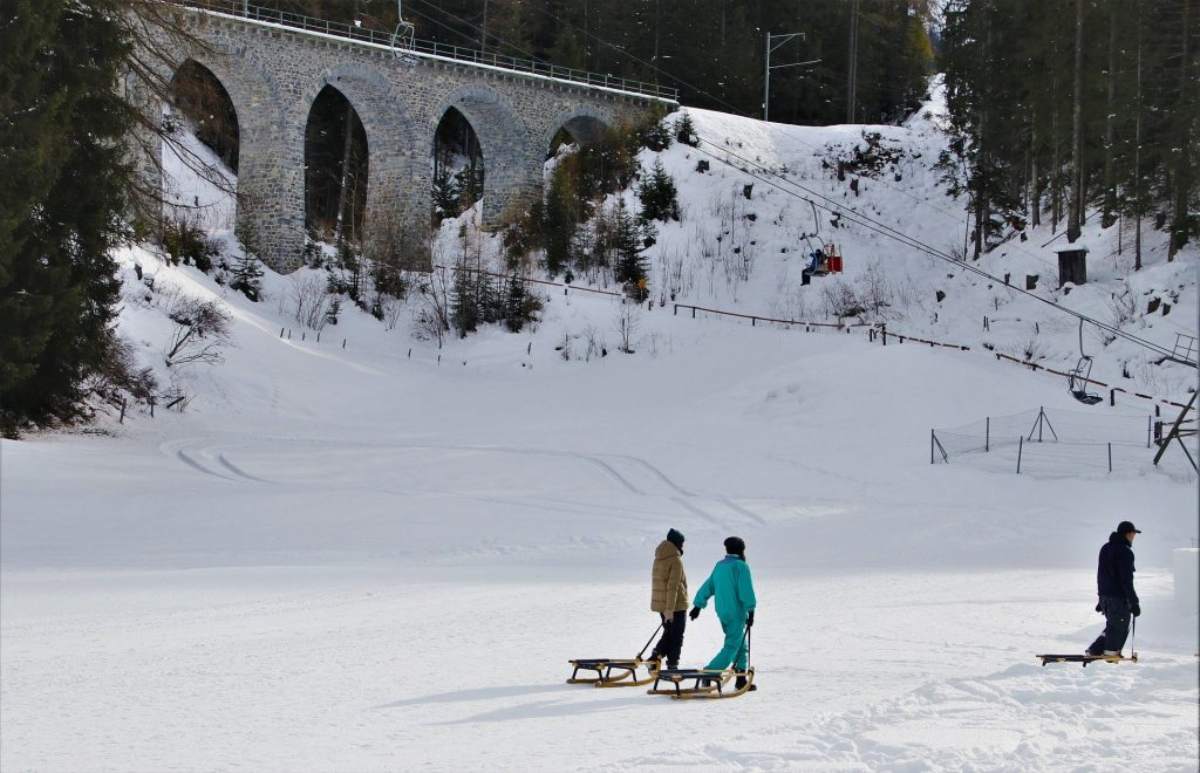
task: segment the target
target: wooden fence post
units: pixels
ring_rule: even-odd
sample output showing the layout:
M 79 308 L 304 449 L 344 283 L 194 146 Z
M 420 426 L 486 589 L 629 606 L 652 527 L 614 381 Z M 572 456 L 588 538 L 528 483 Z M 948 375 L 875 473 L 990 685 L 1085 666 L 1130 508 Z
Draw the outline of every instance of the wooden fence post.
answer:
M 1016 472 L 1018 475 L 1020 474 L 1022 457 L 1024 436 L 1022 435 L 1019 439 L 1019 448 L 1018 453 L 1017 468 Z

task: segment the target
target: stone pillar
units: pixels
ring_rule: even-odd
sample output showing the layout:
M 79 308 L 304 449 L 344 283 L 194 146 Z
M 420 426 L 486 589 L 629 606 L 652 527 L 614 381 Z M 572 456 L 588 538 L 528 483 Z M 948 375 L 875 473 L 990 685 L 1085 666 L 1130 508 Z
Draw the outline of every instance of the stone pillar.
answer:
M 485 228 L 494 228 L 500 225 L 510 210 L 526 205 L 533 197 L 541 195 L 544 152 L 540 152 L 528 133 L 515 127 L 506 127 L 499 141 L 491 143 L 491 156 L 487 155 L 485 148 L 484 167 L 483 224 Z
M 429 238 L 432 203 L 432 175 L 429 160 L 415 157 L 406 131 L 388 132 L 369 147 L 367 206 L 364 228 L 368 241 L 375 238 L 392 239 L 401 238 L 409 268 L 415 270 L 428 270 L 430 266 Z
M 271 121 L 269 113 L 250 113 L 241 118 L 238 188 L 238 237 L 276 272 L 286 273 L 302 265 L 305 231 L 304 171 L 304 119 L 297 125 L 294 111 L 288 111 L 282 122 Z

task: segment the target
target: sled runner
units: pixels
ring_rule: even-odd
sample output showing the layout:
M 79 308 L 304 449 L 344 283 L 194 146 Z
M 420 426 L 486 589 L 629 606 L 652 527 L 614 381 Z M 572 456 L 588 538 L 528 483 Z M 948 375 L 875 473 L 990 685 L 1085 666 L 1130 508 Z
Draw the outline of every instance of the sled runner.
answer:
M 655 655 L 648 659 L 642 659 L 645 651 L 663 627 L 661 623 L 635 658 L 607 658 L 573 659 L 568 661 L 573 668 L 572 676 L 566 682 L 570 684 L 591 684 L 597 687 L 614 687 L 637 686 L 650 684 L 661 670 L 661 659 Z M 639 678 L 638 669 L 644 667 L 647 671 L 647 677 Z M 596 673 L 594 677 L 590 676 L 580 677 L 579 671 Z
M 592 684 L 598 687 L 614 687 L 637 686 L 650 684 L 659 672 L 661 661 L 656 658 L 645 660 L 639 657 L 631 659 L 576 659 L 568 661 L 574 669 L 571 677 L 566 682 L 572 684 Z M 596 672 L 594 677 L 578 677 L 581 670 L 587 672 Z M 643 667 L 647 669 L 647 676 L 639 679 L 637 671 Z
M 725 689 L 739 673 L 732 670 L 682 669 L 661 671 L 657 673 L 653 688 L 647 692 L 652 695 L 668 695 L 675 699 L 717 699 L 737 697 L 751 690 L 754 678 L 754 668 L 749 668 L 745 673 L 746 683 L 742 688 Z M 669 686 L 660 690 L 660 682 L 667 682 Z M 692 686 L 683 686 L 690 681 Z
M 1052 663 L 1081 663 L 1084 668 L 1090 663 L 1097 661 L 1102 661 L 1110 663 L 1130 662 L 1134 663 L 1138 662 L 1138 657 L 1136 652 L 1129 657 L 1100 655 L 1074 654 L 1040 654 L 1034 656 L 1042 660 L 1042 666 Z
M 647 693 L 653 695 L 668 695 L 675 699 L 716 699 L 737 697 L 758 688 L 754 686 L 754 668 L 750 666 L 750 626 L 743 630 L 743 637 L 746 647 L 747 668 L 745 672 L 738 672 L 731 668 L 721 670 L 699 669 L 678 669 L 657 671 L 654 681 L 654 685 Z M 737 677 L 745 677 L 745 683 L 740 687 L 726 688 Z M 666 689 L 659 689 L 662 682 L 667 682 Z M 683 686 L 690 682 L 691 686 Z

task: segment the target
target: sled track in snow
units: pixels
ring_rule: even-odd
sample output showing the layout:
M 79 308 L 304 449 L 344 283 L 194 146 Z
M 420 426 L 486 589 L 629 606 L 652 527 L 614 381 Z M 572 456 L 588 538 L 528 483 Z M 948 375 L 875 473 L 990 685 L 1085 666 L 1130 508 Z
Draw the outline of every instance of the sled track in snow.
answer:
M 344 445 L 383 450 L 388 449 L 486 452 L 539 456 L 576 460 L 594 466 L 623 490 L 640 497 L 660 497 L 675 503 L 687 512 L 718 528 L 729 530 L 737 528 L 737 524 L 713 514 L 699 501 L 702 496 L 680 485 L 658 467 L 644 458 L 625 454 L 599 454 L 562 449 L 536 448 L 500 445 L 444 443 L 398 443 L 357 441 Z M 231 456 L 234 449 L 247 449 L 247 443 L 224 444 L 216 436 L 199 436 L 163 443 L 159 449 L 199 473 L 233 482 L 243 481 L 261 484 L 274 484 L 278 482 L 249 473 Z M 738 517 L 734 519 L 745 525 L 765 526 L 766 520 L 722 495 L 711 499 Z M 263 437 L 262 442 L 277 441 L 288 446 L 307 444 L 325 446 L 329 442 L 319 438 Z

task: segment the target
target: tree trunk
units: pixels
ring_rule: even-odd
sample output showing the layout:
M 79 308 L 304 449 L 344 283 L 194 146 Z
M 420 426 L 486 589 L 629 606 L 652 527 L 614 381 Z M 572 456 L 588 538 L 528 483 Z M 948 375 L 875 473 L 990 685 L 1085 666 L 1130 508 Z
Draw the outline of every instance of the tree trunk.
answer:
M 1140 163 L 1142 120 L 1142 29 L 1141 0 L 1135 0 L 1136 48 L 1136 72 L 1134 167 L 1134 182 L 1135 246 L 1135 271 L 1142 269 L 1142 252 L 1141 223 L 1143 211 L 1142 198 L 1142 185 Z
M 1042 195 L 1042 186 L 1039 176 L 1038 160 L 1037 131 L 1038 126 L 1036 109 L 1033 118 L 1030 145 L 1031 166 L 1030 177 L 1032 186 L 1031 215 L 1031 226 L 1037 228 L 1040 224 L 1041 213 L 1040 208 Z
M 353 141 L 353 131 L 354 113 L 353 108 L 347 101 L 344 126 L 344 137 L 342 163 L 339 187 L 335 234 L 335 242 L 340 244 L 344 238 L 345 226 L 345 218 L 349 189 L 349 177 L 351 170 L 351 161 Z
M 847 78 L 847 123 L 855 123 L 855 113 L 857 82 L 857 76 L 859 13 L 859 0 L 851 0 L 851 14 L 849 32 Z
M 1069 217 L 1067 229 L 1068 242 L 1074 242 L 1080 237 L 1083 214 L 1083 183 L 1084 175 L 1082 167 L 1082 100 L 1083 20 L 1084 0 L 1076 0 L 1076 15 L 1072 131 L 1072 190 L 1069 205 Z
M 1188 195 L 1191 185 L 1191 131 L 1195 85 L 1189 77 L 1190 53 L 1189 47 L 1191 2 L 1185 0 L 1182 4 L 1182 51 L 1180 71 L 1180 92 L 1178 105 L 1173 117 L 1179 130 L 1173 154 L 1178 156 L 1173 177 L 1173 214 L 1167 260 L 1172 262 L 1178 250 L 1186 244 L 1189 235 L 1188 218 Z
M 1107 228 L 1114 224 L 1116 217 L 1116 187 L 1113 168 L 1115 105 L 1117 31 L 1118 16 L 1116 3 L 1110 0 L 1109 7 L 1110 26 L 1109 31 L 1106 112 L 1104 148 L 1105 148 L 1104 171 L 1104 198 L 1102 220 L 1102 227 Z
M 1050 174 L 1052 233 L 1056 233 L 1062 217 L 1062 198 L 1059 117 L 1059 96 L 1057 68 L 1051 67 L 1055 73 L 1052 79 L 1052 100 L 1051 133 L 1052 155 Z

